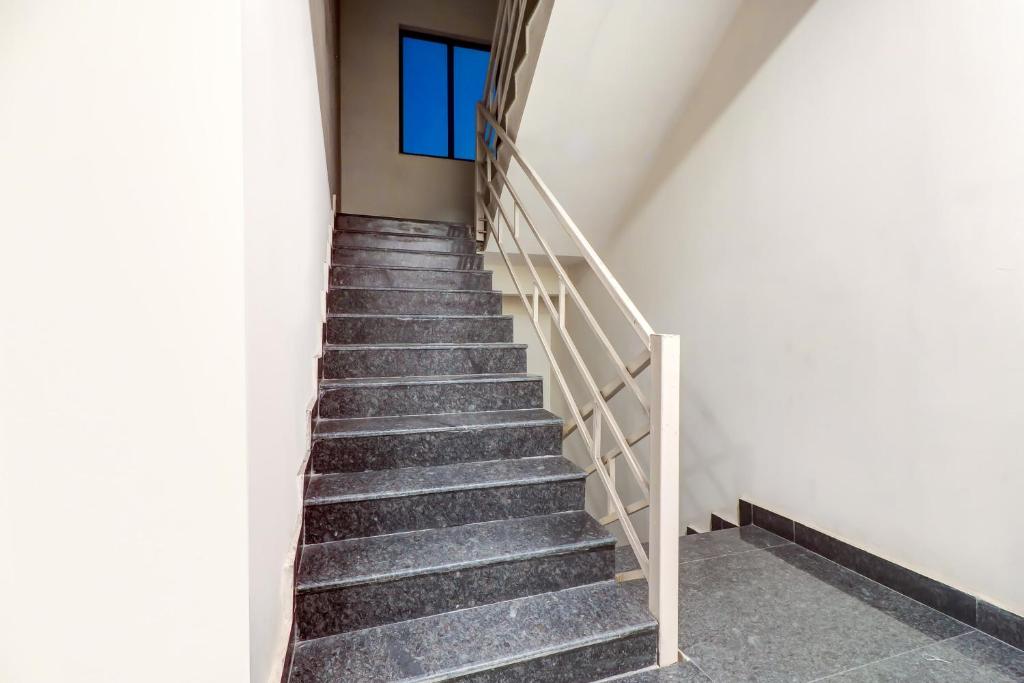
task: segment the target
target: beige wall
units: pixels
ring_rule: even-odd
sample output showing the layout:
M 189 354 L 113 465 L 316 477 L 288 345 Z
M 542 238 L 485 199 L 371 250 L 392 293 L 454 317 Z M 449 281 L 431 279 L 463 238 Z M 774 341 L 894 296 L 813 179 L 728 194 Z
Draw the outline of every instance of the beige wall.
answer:
M 601 253 L 656 330 L 682 334 L 683 519 L 733 507 L 740 495 L 1016 612 L 1024 614 L 1024 548 L 1019 527 L 1019 494 L 1024 475 L 1024 354 L 1024 201 L 1019 190 L 1024 157 L 1024 98 L 1018 85 L 1024 77 L 1024 5 L 1014 0 L 819 1 L 815 3 L 747 0 L 722 39 L 695 93 L 652 162 L 633 211 Z M 600 287 L 584 276 L 583 287 L 593 297 Z M 618 314 L 604 306 L 598 316 L 611 321 Z
M 470 162 L 399 154 L 399 26 L 490 42 L 497 4 L 491 0 L 340 0 L 341 83 L 342 210 L 347 212 L 412 218 L 472 222 L 473 167 Z
M 339 0 L 309 0 L 309 5 L 319 98 L 319 104 L 328 177 L 332 194 L 340 196 L 341 180 L 340 114 Z
M 0 4 L 0 93 L 0 236 L 0 561 L 0 680 L 7 682 L 249 681 L 246 509 L 246 410 L 241 11 L 238 2 L 125 3 L 118 0 L 72 3 L 6 0 Z
M 279 680 L 291 617 L 293 561 L 301 511 L 300 466 L 309 445 L 307 408 L 316 396 L 316 357 L 320 350 L 321 296 L 332 216 L 326 149 L 330 127 L 321 126 L 331 89 L 318 88 L 318 41 L 330 33 L 324 23 L 329 16 L 304 3 L 273 0 L 246 0 L 243 16 L 244 89 L 245 335 L 248 478 L 249 642 L 250 680 L 259 683 Z

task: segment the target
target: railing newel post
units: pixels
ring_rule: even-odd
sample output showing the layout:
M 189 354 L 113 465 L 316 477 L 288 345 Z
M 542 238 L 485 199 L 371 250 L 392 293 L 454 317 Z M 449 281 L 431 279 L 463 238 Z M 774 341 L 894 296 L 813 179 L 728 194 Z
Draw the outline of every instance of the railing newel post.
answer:
M 679 404 L 680 374 L 680 341 L 677 335 L 652 334 L 652 377 L 650 511 L 650 577 L 649 608 L 658 621 L 658 665 L 664 667 L 678 660 L 678 609 L 679 511 L 680 482 L 679 477 Z

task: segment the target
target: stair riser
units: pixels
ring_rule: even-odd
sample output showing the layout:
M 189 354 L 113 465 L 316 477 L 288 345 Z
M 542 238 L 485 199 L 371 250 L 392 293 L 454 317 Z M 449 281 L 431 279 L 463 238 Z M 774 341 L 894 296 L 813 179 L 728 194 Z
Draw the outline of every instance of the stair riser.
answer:
M 657 633 L 653 630 L 618 638 L 611 641 L 555 653 L 507 666 L 449 679 L 461 683 L 506 683 L 510 681 L 529 681 L 533 683 L 582 683 L 600 680 L 650 667 L 656 663 L 657 649 Z
M 369 377 L 428 376 L 438 375 L 515 373 L 526 371 L 526 348 L 510 348 L 466 347 L 462 348 L 421 348 L 405 349 L 399 348 L 331 349 L 325 352 L 323 359 L 324 376 L 331 379 Z
M 424 236 L 363 233 L 359 232 L 344 232 L 336 231 L 333 236 L 333 247 L 368 247 L 382 249 L 397 249 L 430 252 L 438 252 L 454 254 L 476 254 L 477 245 L 475 241 L 466 239 L 452 239 Z
M 335 228 L 340 229 L 348 229 L 352 230 L 382 232 L 462 238 L 468 239 L 472 237 L 468 226 L 428 223 L 371 217 L 340 215 L 335 219 Z
M 604 581 L 614 577 L 614 550 L 610 545 L 570 553 L 467 568 L 447 572 L 402 578 L 392 581 L 369 583 L 310 593 L 301 593 L 296 596 L 296 618 L 300 640 L 304 640 L 462 609 Z
M 496 315 L 501 313 L 501 294 L 497 292 L 474 291 L 470 292 L 354 289 L 333 289 L 328 292 L 328 312 L 334 313 L 377 314 L 462 315 Z
M 480 270 L 483 266 L 483 256 L 479 254 L 450 254 L 425 252 L 393 251 L 364 249 L 334 248 L 332 252 L 332 265 L 346 265 L 393 266 L 463 270 Z
M 388 434 L 370 436 L 314 439 L 312 450 L 313 470 L 317 473 L 351 472 L 392 469 L 402 467 L 427 466 L 546 455 L 561 454 L 561 425 L 551 424 L 443 431 Z
M 533 408 L 543 407 L 543 389 L 541 380 L 517 381 L 459 382 L 378 386 L 356 386 L 328 389 L 321 392 L 318 416 L 325 418 L 337 418 L 435 414 Z
M 476 319 L 468 318 L 436 318 L 432 319 L 370 317 L 366 318 L 329 318 L 327 324 L 327 344 L 405 343 L 508 343 L 513 341 L 513 324 L 511 318 Z
M 307 505 L 304 511 L 305 544 L 309 544 L 363 537 L 549 514 L 584 509 L 584 479 L 575 479 L 523 485 L 482 488 L 324 505 Z
M 395 288 L 432 289 L 452 289 L 490 291 L 492 286 L 492 273 L 488 271 L 407 270 L 403 269 L 368 268 L 335 266 L 331 268 L 330 283 L 331 287 L 346 286 Z

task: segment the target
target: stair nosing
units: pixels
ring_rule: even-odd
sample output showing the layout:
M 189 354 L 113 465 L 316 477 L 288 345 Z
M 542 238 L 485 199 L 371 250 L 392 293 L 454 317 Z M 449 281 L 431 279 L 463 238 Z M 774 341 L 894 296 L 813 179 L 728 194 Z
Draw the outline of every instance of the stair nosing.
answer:
M 343 494 L 331 497 L 306 497 L 303 502 L 303 507 L 312 507 L 373 500 L 394 499 L 427 495 L 431 494 L 469 490 L 478 490 L 517 486 L 527 486 L 547 483 L 586 479 L 586 473 L 577 467 L 576 470 L 555 474 L 542 474 L 484 481 L 465 482 L 397 490 L 380 491 L 371 493 Z M 353 473 L 329 473 L 312 475 L 310 483 L 319 478 L 343 477 L 361 472 Z M 560 458 L 571 463 L 559 453 L 541 456 L 531 456 L 522 460 L 536 458 Z M 430 469 L 434 467 L 455 467 L 466 463 L 459 463 L 454 465 L 441 465 L 397 469 Z M 478 461 L 471 464 L 481 464 L 489 461 Z
M 427 414 L 411 416 L 385 416 L 346 418 L 318 418 L 313 430 L 313 438 L 331 438 L 335 439 L 348 438 L 360 438 L 372 436 L 402 434 L 412 434 L 451 431 L 467 431 L 526 426 L 560 425 L 564 420 L 542 408 L 521 409 L 435 414 Z M 372 429 L 347 433 L 343 432 L 318 433 L 317 429 L 321 423 L 350 423 L 361 421 L 395 420 L 402 417 L 422 417 L 427 416 L 448 417 L 471 414 L 476 415 L 488 413 L 515 413 L 528 411 L 546 411 L 551 417 L 520 420 L 510 420 L 488 424 L 427 426 L 414 428 L 403 428 L 387 430 Z
M 467 273 L 476 275 L 493 273 L 493 271 L 488 269 L 457 269 L 435 268 L 408 266 L 394 266 L 366 264 L 332 264 L 330 268 L 352 268 L 363 269 L 386 270 L 399 270 L 452 273 Z
M 343 245 L 332 243 L 332 251 L 341 250 L 360 250 L 365 251 L 388 252 L 437 255 L 458 257 L 483 256 L 482 252 L 476 252 L 464 253 L 445 251 L 400 249 L 392 248 L 376 247 L 360 245 Z M 332 262 L 332 265 L 346 265 L 344 264 L 336 264 Z
M 332 291 L 347 290 L 378 291 L 394 291 L 417 292 L 444 293 L 465 293 L 495 295 L 493 294 L 501 295 L 501 290 L 457 289 L 422 288 L 404 287 L 365 286 L 359 285 L 331 285 L 328 289 Z
M 320 390 L 354 386 L 364 387 L 377 386 L 397 386 L 427 384 L 467 384 L 509 382 L 526 382 L 543 381 L 543 376 L 529 373 L 482 373 L 480 374 L 429 375 L 419 375 L 384 377 L 326 378 L 320 381 Z
M 369 349 L 393 348 L 400 349 L 408 349 L 427 348 L 431 349 L 448 348 L 527 348 L 526 343 L 508 342 L 478 342 L 456 343 L 423 343 L 419 342 L 405 343 L 384 342 L 379 344 L 369 344 L 365 343 L 355 344 L 325 344 L 323 348 L 325 352 L 329 350 L 352 350 L 364 348 Z
M 475 567 L 491 566 L 546 557 L 555 557 L 603 547 L 615 548 L 615 538 L 609 531 L 604 537 L 590 540 L 578 540 L 536 548 L 525 551 L 511 551 L 493 555 L 483 559 L 479 557 L 442 564 L 423 564 L 395 571 L 372 574 L 363 574 L 323 583 L 305 583 L 297 577 L 295 588 L 296 594 L 306 595 L 363 585 L 386 583 L 414 577 L 456 572 Z M 303 544 L 303 552 L 308 548 L 318 548 L 363 542 L 371 538 L 423 535 L 485 525 L 497 525 L 533 518 L 520 518 L 520 520 L 493 520 L 457 526 L 382 534 L 370 537 L 332 541 L 318 544 Z M 588 515 L 583 511 L 566 511 L 533 517 L 551 517 L 567 515 Z
M 328 312 L 328 318 L 334 317 L 341 318 L 376 318 L 380 317 L 391 318 L 434 319 L 446 319 L 450 318 L 465 319 L 512 319 L 513 316 L 506 314 L 461 314 L 457 313 L 423 314 L 395 313 L 359 313 L 337 312 Z
M 431 225 L 443 225 L 453 227 L 462 227 L 468 229 L 472 227 L 470 223 L 464 223 L 436 220 L 413 218 L 407 218 L 354 213 L 341 211 L 336 213 L 334 217 L 345 217 L 364 218 L 385 221 L 417 223 Z

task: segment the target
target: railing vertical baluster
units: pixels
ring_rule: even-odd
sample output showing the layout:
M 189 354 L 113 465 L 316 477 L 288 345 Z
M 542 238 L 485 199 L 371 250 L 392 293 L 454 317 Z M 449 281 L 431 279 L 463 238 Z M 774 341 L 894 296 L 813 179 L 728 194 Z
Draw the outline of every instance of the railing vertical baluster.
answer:
M 475 109 L 475 128 L 476 132 L 474 150 L 474 215 L 473 232 L 474 236 L 477 240 L 481 240 L 481 233 L 485 231 L 481 228 L 480 204 L 482 191 L 482 185 L 480 175 L 477 169 L 481 162 L 482 126 L 483 119 L 478 109 Z M 486 155 L 486 150 L 483 151 L 484 155 Z
M 649 609 L 659 622 L 658 645 L 658 666 L 668 666 L 678 660 L 678 620 L 679 504 L 680 487 L 679 474 L 679 415 L 680 341 L 677 335 L 653 334 L 651 338 L 652 401 L 651 408 L 650 545 L 650 572 Z
M 532 315 L 535 322 L 539 321 L 539 290 L 537 285 L 534 285 L 533 294 Z
M 566 289 L 564 280 L 560 277 L 559 280 L 559 311 L 558 315 L 559 319 L 559 326 L 561 330 L 566 331 Z

